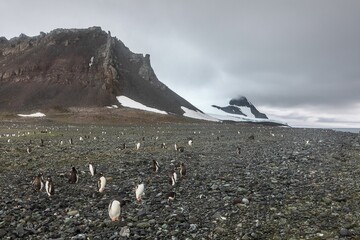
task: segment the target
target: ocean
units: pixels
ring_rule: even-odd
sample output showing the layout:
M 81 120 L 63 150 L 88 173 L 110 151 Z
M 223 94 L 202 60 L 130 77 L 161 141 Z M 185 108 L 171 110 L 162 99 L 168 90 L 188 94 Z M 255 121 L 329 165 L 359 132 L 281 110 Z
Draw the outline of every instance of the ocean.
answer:
M 333 130 L 338 131 L 345 132 L 358 133 L 360 132 L 360 128 L 332 128 Z

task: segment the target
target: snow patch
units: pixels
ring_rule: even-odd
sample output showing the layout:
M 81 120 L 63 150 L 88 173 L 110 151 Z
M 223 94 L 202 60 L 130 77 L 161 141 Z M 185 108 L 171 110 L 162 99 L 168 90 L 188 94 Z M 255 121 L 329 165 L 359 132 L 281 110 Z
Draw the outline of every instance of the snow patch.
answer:
M 154 108 L 148 107 L 127 97 L 125 96 L 118 96 L 116 97 L 119 102 L 122 106 L 147 111 L 163 114 L 167 114 L 167 112 L 159 110 Z
M 106 108 L 111 109 L 117 109 L 119 107 L 116 105 L 112 105 L 110 106 L 106 106 Z
M 23 117 L 45 117 L 46 115 L 40 112 L 35 112 L 37 113 L 29 114 L 17 114 L 18 116 Z
M 239 108 L 242 113 L 243 113 L 248 117 L 252 118 L 256 118 L 253 113 L 252 113 L 250 108 L 245 106 L 240 107 L 233 105 L 234 106 Z
M 201 112 L 192 110 L 185 107 L 181 106 L 181 108 L 185 113 L 184 112 L 183 116 L 191 118 L 205 120 L 209 121 L 213 121 L 218 122 L 219 120 L 206 114 L 202 113 Z
M 255 118 L 255 116 L 253 115 L 252 114 L 251 115 L 246 111 L 242 111 L 243 113 L 248 115 L 247 117 L 242 115 L 234 114 L 227 113 L 219 109 L 214 108 L 214 109 L 210 110 L 213 112 L 207 114 L 212 117 L 218 119 L 222 121 L 226 121 L 243 122 L 247 122 L 262 123 L 271 122 L 279 124 L 287 125 L 286 123 L 279 121 L 271 119 Z M 251 113 L 250 109 L 251 108 L 244 107 L 250 110 L 247 110 Z M 253 117 L 249 117 L 249 116 L 254 116 Z

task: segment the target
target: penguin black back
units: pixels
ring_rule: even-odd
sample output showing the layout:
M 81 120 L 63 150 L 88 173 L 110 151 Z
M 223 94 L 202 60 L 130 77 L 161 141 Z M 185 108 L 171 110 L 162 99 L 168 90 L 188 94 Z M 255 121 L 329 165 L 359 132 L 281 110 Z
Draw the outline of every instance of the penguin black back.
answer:
M 72 166 L 72 172 L 71 170 L 70 176 L 68 182 L 74 184 L 72 183 L 77 183 L 78 181 L 78 176 L 77 171 L 74 166 L 73 168 Z
M 180 173 L 181 177 L 184 177 L 186 174 L 186 168 L 184 163 L 182 161 L 180 164 Z
M 158 172 L 160 167 L 159 163 L 155 160 L 153 160 L 153 170 L 156 174 Z

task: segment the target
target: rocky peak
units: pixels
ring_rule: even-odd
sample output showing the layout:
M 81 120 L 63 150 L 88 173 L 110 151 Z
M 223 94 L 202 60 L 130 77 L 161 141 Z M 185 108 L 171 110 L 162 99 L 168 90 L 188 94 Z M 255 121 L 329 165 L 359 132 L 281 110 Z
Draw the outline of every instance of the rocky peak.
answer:
M 216 108 L 223 111 L 227 113 L 241 115 L 248 117 L 250 117 L 245 114 L 242 108 L 247 107 L 245 108 L 249 108 L 252 115 L 254 115 L 255 118 L 259 118 L 268 119 L 268 116 L 267 118 L 266 114 L 259 112 L 256 108 L 246 97 L 242 96 L 236 98 L 234 98 L 229 101 L 229 105 L 228 106 L 222 107 L 216 105 L 212 105 L 212 107 Z
M 42 33 L 34 37 L 29 37 L 23 34 L 8 41 L 5 37 L 0 39 L 0 108 L 32 108 L 45 105 L 55 106 L 103 106 L 117 104 L 116 96 L 125 95 L 148 106 L 179 114 L 183 114 L 180 105 L 194 110 L 198 110 L 160 82 L 151 66 L 149 54 L 140 54 L 131 52 L 118 38 L 112 37 L 110 32 L 105 32 L 99 27 L 92 27 L 85 29 L 55 29 L 48 33 Z

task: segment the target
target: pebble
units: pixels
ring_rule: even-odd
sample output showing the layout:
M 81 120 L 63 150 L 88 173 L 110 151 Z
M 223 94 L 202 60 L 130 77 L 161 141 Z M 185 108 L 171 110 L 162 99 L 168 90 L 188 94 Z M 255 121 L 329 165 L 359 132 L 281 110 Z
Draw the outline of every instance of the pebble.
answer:
M 356 183 L 360 181 L 357 164 L 359 149 L 352 148 L 359 139 L 350 134 L 340 133 L 327 130 L 287 128 L 223 124 L 172 124 L 167 125 L 141 126 L 101 126 L 91 125 L 79 129 L 78 134 L 69 126 L 56 125 L 59 129 L 46 136 L 46 146 L 41 148 L 33 147 L 32 161 L 28 162 L 29 157 L 25 150 L 28 139 L 14 139 L 11 147 L 0 139 L 1 161 L 0 183 L 9 182 L 1 185 L 0 206 L 0 239 L 7 239 L 35 237 L 41 239 L 98 239 L 223 239 L 314 239 L 360 238 L 360 230 L 357 225 L 360 208 L 356 201 L 358 195 Z M 139 136 L 164 134 L 160 138 L 169 145 L 176 142 L 184 144 L 191 133 L 201 131 L 201 135 L 197 135 L 196 144 L 182 154 L 170 149 L 161 149 L 157 141 L 150 137 L 143 141 L 141 151 L 136 151 L 132 148 L 118 151 L 119 142 L 138 142 Z M 50 198 L 43 192 L 32 191 L 31 182 L 39 168 L 47 175 L 52 175 L 55 185 L 55 195 Z M 92 178 L 88 171 L 86 157 L 93 161 L 111 182 L 102 195 L 96 192 L 97 177 Z M 121 210 L 121 220 L 113 223 L 108 216 L 107 208 L 111 199 L 130 200 Z M 179 178 L 175 186 L 171 188 L 166 179 L 168 171 L 177 166 L 180 161 L 185 162 L 188 172 L 185 178 Z M 73 146 L 59 144 L 60 140 L 70 137 L 74 139 L 87 135 L 90 129 L 94 136 L 106 131 L 106 138 L 101 141 L 75 141 Z M 136 202 L 133 189 L 133 183 L 141 180 L 145 182 L 145 194 L 141 203 Z M 71 185 L 67 183 L 67 174 L 73 164 L 79 169 L 80 179 L 78 184 Z M 161 170 L 156 174 L 151 171 L 151 158 L 155 158 L 161 163 Z M 169 203 L 163 196 L 170 191 L 176 191 L 176 199 Z M 210 134 L 221 129 L 221 140 L 215 140 Z M 237 156 L 234 149 L 241 144 L 243 152 Z M 246 140 L 252 134 L 256 135 L 256 141 Z M 32 141 L 39 143 L 44 134 L 40 135 Z M 270 129 L 275 134 L 275 138 L 269 138 Z M 305 147 L 304 142 L 310 139 L 311 144 Z
M 130 231 L 129 227 L 125 226 L 126 227 L 122 227 L 120 231 L 120 236 L 125 237 L 129 237 L 130 235 Z
M 344 228 L 341 228 L 340 231 L 340 235 L 344 237 L 347 236 L 349 236 L 349 232 L 348 229 Z

